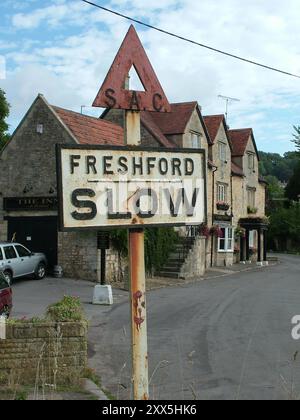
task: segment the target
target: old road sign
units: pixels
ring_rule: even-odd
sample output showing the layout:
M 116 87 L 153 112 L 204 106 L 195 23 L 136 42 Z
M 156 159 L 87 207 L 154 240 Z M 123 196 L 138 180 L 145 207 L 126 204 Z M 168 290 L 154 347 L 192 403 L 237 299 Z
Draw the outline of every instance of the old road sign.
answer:
M 144 149 L 140 147 L 78 146 L 57 145 L 58 176 L 60 201 L 60 226 L 62 230 L 91 229 L 98 229 L 102 227 L 142 227 L 163 225 L 178 226 L 199 224 L 204 222 L 206 209 L 205 154 L 204 150 L 188 149 L 167 149 L 163 151 L 159 149 Z
M 137 34 L 135 28 L 131 26 L 125 38 L 93 104 L 94 107 L 113 108 L 137 111 L 171 112 L 170 105 Z M 130 91 L 125 88 L 125 81 L 132 67 L 134 67 L 146 91 Z

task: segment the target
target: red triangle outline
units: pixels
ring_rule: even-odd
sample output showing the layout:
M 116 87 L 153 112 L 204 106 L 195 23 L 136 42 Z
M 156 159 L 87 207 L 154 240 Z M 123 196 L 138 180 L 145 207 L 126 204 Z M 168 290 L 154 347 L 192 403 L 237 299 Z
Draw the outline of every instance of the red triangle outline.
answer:
M 130 110 L 159 112 L 171 112 L 171 108 L 169 102 L 157 77 L 143 46 L 133 25 L 131 25 L 123 41 L 119 50 L 107 75 L 93 103 L 93 107 L 112 108 Z M 125 80 L 133 65 L 142 83 L 145 88 L 145 92 L 137 91 L 129 91 L 124 88 Z

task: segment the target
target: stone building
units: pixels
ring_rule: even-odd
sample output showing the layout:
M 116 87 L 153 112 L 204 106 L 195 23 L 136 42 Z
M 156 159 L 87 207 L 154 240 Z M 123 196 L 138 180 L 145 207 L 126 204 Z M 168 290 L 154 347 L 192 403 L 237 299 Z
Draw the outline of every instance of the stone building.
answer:
M 264 208 L 265 194 L 265 185 L 258 175 L 258 155 L 252 130 L 228 130 L 223 115 L 203 117 L 198 102 L 171 104 L 171 113 L 159 113 L 141 112 L 141 123 L 142 145 L 147 147 L 176 148 L 195 148 L 204 149 L 207 157 L 207 221 L 205 226 L 180 229 L 183 239 L 184 257 L 171 274 L 180 277 L 202 275 L 207 267 L 230 265 L 237 261 L 247 261 L 252 258 L 260 263 L 266 259 L 264 241 L 266 225 Z M 95 281 L 97 277 L 97 232 L 58 232 L 55 144 L 59 143 L 80 144 L 124 145 L 124 111 L 106 110 L 100 119 L 90 117 L 50 105 L 43 96 L 39 94 L 0 156 L 0 167 L 2 175 L 0 182 L 0 241 L 14 240 L 22 243 L 31 250 L 45 252 L 48 257 L 50 268 L 57 264 L 62 265 L 65 276 Z M 119 264 L 118 257 L 112 250 L 108 255 L 107 263 L 108 281 L 118 276 Z
M 50 105 L 43 96 L 39 95 L 30 108 L 1 154 L 0 159 L 0 169 L 2 175 L 0 179 L 0 241 L 19 241 L 33 251 L 44 252 L 47 256 L 50 268 L 59 263 L 63 268 L 65 276 L 90 280 L 97 280 L 97 232 L 58 232 L 57 190 L 55 146 L 57 143 L 82 144 L 123 144 L 123 129 L 109 122 L 85 116 Z

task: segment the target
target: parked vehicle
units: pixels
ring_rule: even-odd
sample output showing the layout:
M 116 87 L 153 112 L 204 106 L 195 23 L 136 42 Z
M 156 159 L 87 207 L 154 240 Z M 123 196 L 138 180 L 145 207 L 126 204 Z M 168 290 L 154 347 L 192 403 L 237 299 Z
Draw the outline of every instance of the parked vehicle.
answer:
M 32 252 L 22 245 L 18 243 L 0 243 L 0 269 L 4 274 L 9 283 L 11 284 L 12 280 L 17 278 L 29 276 L 33 275 L 36 279 L 40 280 L 44 278 L 46 274 L 47 262 L 46 256 L 41 253 L 34 253 Z
M 0 316 L 4 316 L 8 318 L 11 312 L 12 306 L 12 291 L 10 285 L 3 272 L 0 272 Z

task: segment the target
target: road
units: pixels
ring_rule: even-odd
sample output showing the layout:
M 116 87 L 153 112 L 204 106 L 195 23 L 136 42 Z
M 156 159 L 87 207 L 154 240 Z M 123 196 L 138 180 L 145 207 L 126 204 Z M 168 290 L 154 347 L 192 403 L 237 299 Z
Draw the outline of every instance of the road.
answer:
M 272 400 L 297 398 L 300 394 L 300 361 L 293 361 L 293 357 L 300 348 L 300 342 L 293 341 L 291 335 L 291 320 L 293 316 L 300 313 L 300 257 L 283 256 L 280 265 L 203 282 L 178 288 L 168 288 L 148 293 L 148 309 L 149 351 L 151 384 L 150 388 L 151 398 L 155 399 L 240 400 Z M 102 376 L 103 383 L 116 397 L 130 399 L 130 344 L 128 303 L 125 302 L 112 309 L 101 329 L 91 328 L 94 356 L 90 361 Z
M 281 263 L 275 266 L 182 286 L 162 289 L 150 292 L 147 299 L 148 310 L 150 393 L 152 399 L 207 400 L 264 400 L 294 399 L 300 397 L 300 357 L 294 361 L 294 356 L 300 349 L 300 342 L 292 340 L 291 333 L 292 327 L 291 320 L 294 315 L 300 314 L 300 258 L 295 256 L 281 256 Z M 90 320 L 89 345 L 90 364 L 101 377 L 103 386 L 119 399 L 131 398 L 130 375 L 131 363 L 128 295 L 124 292 L 115 291 L 116 304 L 112 307 L 95 307 L 90 304 L 93 286 L 89 283 L 64 280 L 48 279 L 42 282 L 22 281 L 14 285 L 15 303 L 14 316 L 39 315 L 49 303 L 56 301 L 65 294 L 80 296 Z

